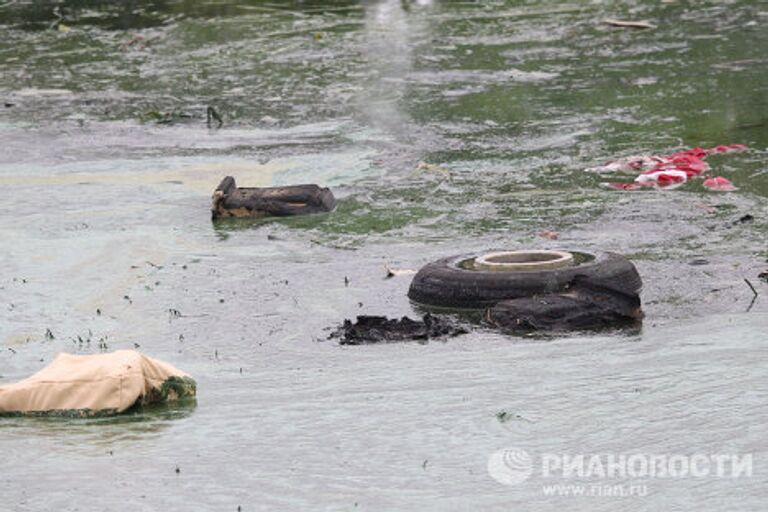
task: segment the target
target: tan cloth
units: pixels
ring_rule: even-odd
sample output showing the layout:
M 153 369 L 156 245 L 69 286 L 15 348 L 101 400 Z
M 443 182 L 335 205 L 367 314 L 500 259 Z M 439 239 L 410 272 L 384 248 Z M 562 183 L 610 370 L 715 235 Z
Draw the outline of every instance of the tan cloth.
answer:
M 171 400 L 178 397 L 178 393 L 168 393 L 165 382 L 174 382 L 173 376 L 192 384 L 191 394 L 194 395 L 194 381 L 185 373 L 166 363 L 152 359 L 138 352 L 129 350 L 120 350 L 108 354 L 86 355 L 58 354 L 51 364 L 27 379 L 0 387 L 0 413 L 40 413 L 62 411 L 86 411 L 86 414 L 115 413 L 123 412 L 136 403 L 151 396 L 155 402 L 160 396 Z

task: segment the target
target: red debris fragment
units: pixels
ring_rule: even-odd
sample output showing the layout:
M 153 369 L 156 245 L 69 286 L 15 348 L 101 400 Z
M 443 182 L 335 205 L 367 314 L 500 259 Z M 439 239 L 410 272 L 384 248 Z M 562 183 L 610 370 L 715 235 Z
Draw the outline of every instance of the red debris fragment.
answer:
M 719 145 L 709 150 L 710 153 L 725 153 L 737 151 L 742 151 L 748 149 L 747 145 L 739 144 L 732 144 L 728 145 Z
M 704 181 L 703 185 L 704 187 L 714 191 L 733 191 L 737 189 L 729 179 L 720 176 L 716 176 L 718 177 L 709 178 Z
M 557 240 L 559 237 L 559 233 L 556 232 L 551 230 L 545 229 L 539 233 L 539 236 L 550 240 Z
M 611 182 L 606 182 L 608 183 L 603 183 L 603 186 L 614 189 L 619 190 L 635 190 L 646 187 L 646 185 L 638 183 Z
M 746 150 L 747 146 L 741 144 L 717 145 L 708 149 L 697 147 L 664 156 L 657 155 L 645 156 L 633 156 L 610 162 L 600 167 L 589 169 L 596 172 L 641 171 L 640 175 L 635 179 L 635 183 L 622 183 L 618 182 L 604 183 L 606 187 L 619 190 L 634 190 L 644 187 L 652 187 L 660 189 L 669 189 L 679 187 L 692 178 L 697 177 L 709 170 L 709 166 L 704 160 L 709 154 L 719 154 Z M 729 181 L 721 176 L 705 180 L 704 186 L 712 190 L 725 191 L 736 190 L 735 186 Z
M 685 171 L 674 169 L 669 170 L 659 170 L 648 173 L 644 173 L 637 177 L 635 181 L 641 184 L 648 184 L 657 186 L 659 188 L 669 189 L 684 184 L 687 180 L 688 176 Z

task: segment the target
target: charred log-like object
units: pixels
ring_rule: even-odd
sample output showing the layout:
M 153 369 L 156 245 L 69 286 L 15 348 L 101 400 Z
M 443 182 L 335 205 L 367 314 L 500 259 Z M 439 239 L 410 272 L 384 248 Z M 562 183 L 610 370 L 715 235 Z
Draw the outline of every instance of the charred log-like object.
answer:
M 212 199 L 212 216 L 214 220 L 221 218 L 270 217 L 280 217 L 329 212 L 335 208 L 336 202 L 332 192 L 327 188 L 322 188 L 314 184 L 298 185 L 282 187 L 257 188 L 237 187 L 233 177 L 227 176 L 221 182 L 214 192 Z

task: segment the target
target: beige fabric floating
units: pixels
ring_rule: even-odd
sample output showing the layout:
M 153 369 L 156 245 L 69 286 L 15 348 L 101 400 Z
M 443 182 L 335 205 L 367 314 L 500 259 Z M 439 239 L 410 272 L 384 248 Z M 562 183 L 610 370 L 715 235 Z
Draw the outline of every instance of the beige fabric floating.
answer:
M 196 395 L 196 382 L 187 374 L 169 364 L 150 358 L 133 350 L 120 350 L 112 353 L 93 355 L 74 355 L 60 352 L 51 364 L 27 379 L 0 387 L 0 415 L 54 415 L 89 416 L 118 414 L 137 404 L 164 403 Z

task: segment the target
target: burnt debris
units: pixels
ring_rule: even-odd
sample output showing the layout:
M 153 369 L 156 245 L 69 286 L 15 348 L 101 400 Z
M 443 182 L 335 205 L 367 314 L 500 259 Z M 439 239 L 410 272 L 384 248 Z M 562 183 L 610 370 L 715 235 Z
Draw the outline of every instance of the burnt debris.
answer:
M 427 314 L 420 320 L 413 320 L 408 317 L 403 317 L 399 319 L 389 319 L 384 316 L 376 316 L 362 315 L 357 317 L 354 323 L 348 319 L 335 331 L 327 339 L 339 339 L 339 345 L 354 345 L 411 341 L 427 341 L 431 339 L 455 336 L 469 332 L 467 329 L 443 317 Z
M 233 217 L 237 218 L 250 217 L 280 217 L 329 212 L 335 208 L 336 202 L 334 195 L 328 188 L 322 188 L 314 184 L 261 188 L 237 187 L 234 177 L 227 176 L 221 182 L 214 192 L 212 199 L 212 216 L 214 220 L 221 218 Z
M 504 330 L 513 331 L 553 331 L 590 330 L 638 325 L 643 317 L 640 298 L 637 292 L 618 289 L 608 284 L 576 279 L 568 289 L 560 293 L 544 294 L 503 301 L 488 309 L 485 317 L 489 323 Z

